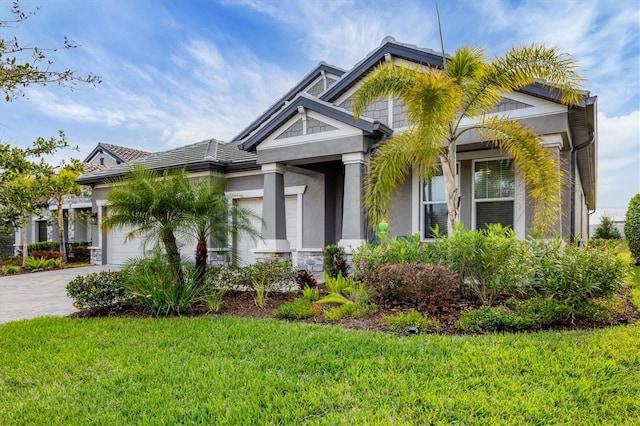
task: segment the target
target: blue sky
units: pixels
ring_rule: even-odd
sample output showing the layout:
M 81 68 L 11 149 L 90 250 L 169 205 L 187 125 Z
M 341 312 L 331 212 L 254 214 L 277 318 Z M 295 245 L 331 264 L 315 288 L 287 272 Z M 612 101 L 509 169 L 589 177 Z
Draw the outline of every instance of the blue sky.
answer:
M 21 0 L 24 10 L 41 9 L 18 28 L 0 28 L 0 37 L 7 39 L 15 34 L 22 43 L 44 47 L 59 47 L 65 35 L 82 47 L 57 52 L 51 56 L 57 68 L 71 68 L 81 74 L 92 72 L 101 76 L 104 82 L 95 88 L 79 85 L 72 91 L 53 86 L 28 88 L 26 97 L 0 105 L 0 142 L 27 146 L 38 136 L 53 137 L 62 128 L 72 144 L 80 146 L 80 152 L 64 154 L 83 159 L 100 141 L 156 152 L 212 137 L 228 141 L 321 61 L 348 69 L 379 45 L 384 36 L 391 35 L 399 41 L 440 50 L 434 1 L 388 0 L 363 1 L 285 0 Z M 585 88 L 598 97 L 599 155 L 598 207 L 601 212 L 626 207 L 630 198 L 640 191 L 640 9 L 635 1 L 534 1 L 473 0 L 467 1 L 439 1 L 446 50 L 451 52 L 463 44 L 484 47 L 490 56 L 502 54 L 507 48 L 535 42 L 557 46 L 577 58 L 587 79 Z M 8 0 L 0 2 L 0 20 L 10 19 Z

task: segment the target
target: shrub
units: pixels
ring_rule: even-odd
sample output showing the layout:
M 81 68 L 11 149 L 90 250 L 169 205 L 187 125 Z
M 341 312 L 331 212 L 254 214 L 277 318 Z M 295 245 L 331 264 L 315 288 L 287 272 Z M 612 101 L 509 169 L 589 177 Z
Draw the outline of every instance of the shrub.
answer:
M 47 269 L 51 268 L 55 266 L 55 259 L 49 259 L 42 257 L 35 257 L 31 256 L 26 259 L 26 267 L 33 272 L 41 271 Z
M 48 259 L 58 259 L 62 257 L 61 252 L 58 250 L 35 250 L 30 252 L 30 256 L 32 257 Z
M 79 276 L 67 284 L 66 289 L 69 296 L 74 299 L 74 306 L 80 309 L 91 311 L 117 311 L 130 304 L 133 297 L 125 292 L 123 275 L 117 271 L 107 271 L 83 276 Z
M 619 231 L 616 227 L 612 219 L 608 217 L 604 216 L 601 219 L 601 223 L 597 227 L 594 232 L 593 239 L 620 240 L 622 237 Z
M 355 278 L 363 282 L 369 289 L 374 284 L 378 282 L 378 275 L 379 269 L 385 265 L 392 264 L 402 264 L 433 263 L 432 250 L 432 244 L 421 243 L 419 233 L 411 236 L 395 238 L 391 239 L 387 244 L 375 245 L 377 244 L 363 244 L 354 252 L 353 259 L 354 272 Z
M 152 258 L 135 258 L 128 261 L 122 271 L 125 278 L 124 286 L 126 291 L 135 296 L 135 300 L 156 316 L 165 316 L 185 313 L 191 310 L 197 302 L 201 300 L 204 287 L 197 285 L 196 278 L 197 272 L 194 266 L 190 264 L 182 265 L 183 276 L 181 280 L 172 266 L 168 264 L 160 253 L 156 253 Z
M 621 288 L 626 270 L 624 263 L 611 248 L 605 245 L 578 247 L 573 245 L 565 247 L 560 240 L 555 240 L 543 251 L 538 254 L 535 279 L 533 285 L 536 292 L 542 295 L 548 296 L 574 307 L 593 298 L 609 297 L 617 293 Z
M 43 251 L 58 250 L 60 246 L 59 242 L 51 241 L 45 241 L 41 242 L 37 242 L 28 244 L 27 247 L 28 254 L 31 255 L 33 251 Z
M 640 265 L 640 194 L 637 194 L 631 198 L 628 209 L 626 214 L 624 231 L 626 240 L 628 241 L 631 256 L 636 265 Z
M 279 285 L 282 290 L 294 280 L 297 272 L 292 266 L 291 261 L 266 261 L 264 262 L 258 262 L 252 265 L 247 266 L 248 271 L 247 274 L 250 287 L 256 293 L 255 298 L 255 302 L 258 307 L 264 307 L 270 293 Z
M 408 264 L 406 265 L 387 265 L 380 268 L 378 281 L 371 284 L 374 298 L 378 303 L 393 304 L 409 304 L 420 305 L 435 312 L 444 310 L 452 304 L 454 293 L 458 290 L 457 281 L 457 275 L 446 267 L 430 264 Z
M 348 273 L 348 265 L 346 261 L 346 256 L 345 252 L 343 248 L 336 245 L 327 245 L 324 250 L 324 272 L 329 275 L 329 277 L 333 278 L 337 277 L 340 271 L 346 277 Z
M 383 320 L 391 329 L 394 333 L 402 333 L 411 327 L 415 327 L 421 330 L 425 330 L 429 328 L 439 328 L 439 322 L 435 319 L 425 317 L 419 312 L 411 308 L 409 311 L 403 312 L 399 312 L 394 315 L 383 315 Z
M 69 250 L 70 256 L 74 261 L 79 262 L 88 262 L 90 259 L 90 251 L 87 245 L 71 245 Z
M 3 272 L 3 274 L 14 274 L 20 272 L 22 268 L 18 265 L 5 265 L 2 270 Z
M 330 321 L 337 321 L 341 320 L 344 316 L 345 312 L 341 305 L 333 308 L 325 309 L 324 312 L 324 318 Z
M 206 277 L 205 278 L 205 286 L 211 289 L 225 288 L 235 290 L 245 291 L 251 288 L 250 277 L 251 267 L 240 267 L 233 265 L 222 265 L 219 266 L 208 268 Z
M 218 313 L 221 309 L 224 297 L 227 292 L 227 288 L 221 288 L 219 289 L 213 289 L 208 291 L 204 296 L 204 300 L 207 306 L 209 312 Z
M 316 287 L 313 288 L 308 286 L 305 286 L 302 290 L 302 298 L 310 303 L 318 300 L 319 298 L 319 289 Z
M 312 305 L 308 300 L 304 299 L 296 299 L 298 300 L 283 303 L 275 312 L 275 317 L 283 319 L 305 319 L 314 316 L 314 310 L 312 309 Z
M 316 279 L 311 272 L 305 269 L 300 269 L 297 273 L 296 278 L 296 282 L 299 288 L 303 288 L 308 287 L 313 288 L 317 287 L 318 283 Z
M 551 298 L 541 297 L 535 297 L 524 301 L 510 300 L 511 310 L 506 306 L 498 306 L 494 307 L 484 306 L 478 309 L 464 312 L 459 319 L 458 325 L 460 329 L 474 332 L 489 331 L 533 329 L 548 326 L 559 321 L 565 320 L 574 311 L 571 307 Z

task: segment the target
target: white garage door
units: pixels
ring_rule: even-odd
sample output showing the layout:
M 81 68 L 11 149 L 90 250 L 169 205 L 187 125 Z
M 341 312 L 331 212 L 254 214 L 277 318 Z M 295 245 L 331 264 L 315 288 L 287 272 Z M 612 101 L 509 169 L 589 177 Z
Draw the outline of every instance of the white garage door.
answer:
M 297 218 L 297 196 L 294 195 L 285 197 L 286 219 L 286 226 L 287 238 L 290 244 L 292 251 L 292 256 L 295 257 L 295 250 L 297 247 L 297 237 L 298 233 Z M 238 263 L 242 265 L 250 264 L 255 262 L 255 257 L 251 250 L 256 248 L 257 242 L 246 235 L 241 235 L 236 243 L 236 248 L 238 259 Z M 262 213 L 262 198 L 248 198 L 246 199 L 238 199 L 237 203 L 239 207 L 249 209 L 261 218 Z M 256 219 L 253 224 L 254 228 L 260 232 L 261 228 L 261 223 L 259 219 Z
M 131 231 L 127 228 L 113 228 L 106 234 L 107 244 L 107 264 L 120 265 L 126 262 L 130 258 L 137 257 L 141 257 L 144 255 L 142 239 L 138 238 L 125 242 L 127 234 Z

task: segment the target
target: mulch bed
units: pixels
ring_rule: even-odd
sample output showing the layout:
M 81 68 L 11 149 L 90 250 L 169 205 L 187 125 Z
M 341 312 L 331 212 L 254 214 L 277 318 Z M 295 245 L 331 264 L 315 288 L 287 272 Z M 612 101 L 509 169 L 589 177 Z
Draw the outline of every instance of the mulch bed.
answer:
M 226 315 L 261 319 L 266 318 L 274 318 L 275 311 L 283 303 L 294 300 L 300 296 L 295 293 L 272 293 L 269 297 L 264 308 L 257 307 L 254 301 L 254 294 L 250 292 L 230 292 L 225 295 L 221 311 L 215 314 L 206 313 L 204 309 L 197 309 L 183 316 Z M 408 311 L 413 306 L 378 306 L 377 311 L 359 319 L 355 319 L 347 317 L 337 321 L 330 321 L 321 316 L 305 319 L 298 322 L 324 324 L 362 330 L 370 330 L 386 332 L 390 332 L 389 327 L 384 323 L 383 316 L 396 314 L 401 311 Z M 640 319 L 640 314 L 630 300 L 630 294 L 626 294 L 625 303 L 610 324 L 595 323 L 582 320 L 568 321 L 554 325 L 543 329 L 552 330 L 568 330 L 602 328 L 609 326 L 632 324 Z M 455 326 L 463 310 L 479 307 L 479 303 L 459 295 L 445 312 L 431 313 L 424 309 L 416 309 L 422 312 L 437 317 L 440 323 L 440 329 L 428 332 L 439 334 L 470 334 L 457 329 Z M 119 312 L 90 313 L 82 311 L 74 313 L 70 317 L 111 317 L 115 316 L 128 317 L 149 317 L 148 312 L 132 309 Z

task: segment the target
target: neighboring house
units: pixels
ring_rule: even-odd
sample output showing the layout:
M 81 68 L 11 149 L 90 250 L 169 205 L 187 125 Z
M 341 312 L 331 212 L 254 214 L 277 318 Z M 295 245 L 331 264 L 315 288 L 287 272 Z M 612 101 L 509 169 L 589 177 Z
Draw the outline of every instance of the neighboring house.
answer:
M 152 155 L 135 161 L 160 170 L 185 167 L 195 177 L 218 171 L 228 178 L 227 195 L 231 201 L 259 213 L 263 220 L 261 227 L 262 240 L 256 243 L 245 237 L 233 242 L 243 262 L 250 263 L 260 258 L 293 258 L 296 265 L 317 271 L 321 269 L 323 246 L 337 243 L 348 250 L 373 237 L 361 201 L 368 158 L 376 148 L 392 135 L 403 131 L 408 125 L 405 106 L 396 99 L 381 99 L 370 106 L 359 121 L 353 119 L 351 97 L 364 76 L 382 61 L 442 66 L 442 54 L 385 38 L 380 46 L 348 71 L 321 62 L 295 86 L 228 143 L 211 140 Z M 517 93 L 509 94 L 495 110 L 494 114 L 507 114 L 536 129 L 563 171 L 562 212 L 556 231 L 567 238 L 588 234 L 588 212 L 595 209 L 597 133 L 596 118 L 596 98 L 586 95 L 579 106 L 569 107 L 560 103 L 555 95 L 541 86 L 533 85 Z M 482 228 L 486 223 L 497 222 L 513 227 L 519 237 L 524 238 L 531 232 L 534 206 L 526 193 L 526 185 L 520 172 L 502 152 L 468 136 L 458 144 L 458 177 L 462 194 L 461 218 L 467 228 Z M 443 180 L 437 177 L 430 182 L 422 182 L 414 172 L 398 190 L 389 223 L 393 235 L 419 233 L 425 241 L 432 237 L 430 227 L 442 220 L 443 208 L 446 217 Z M 93 234 L 93 263 L 121 263 L 127 256 L 144 254 L 139 240 L 123 244 L 124 231 L 103 232 L 96 227 Z M 100 219 L 110 213 L 104 198 L 109 190 L 108 179 L 125 173 L 130 165 L 123 164 L 83 175 L 79 182 L 93 187 L 93 211 Z
M 63 198 L 64 220 L 64 225 L 66 240 L 68 242 L 86 241 L 91 242 L 91 230 L 92 200 L 91 194 L 89 190 L 84 196 L 71 196 Z M 109 167 L 144 157 L 151 153 L 125 147 L 103 143 L 99 143 L 95 149 L 86 157 L 83 163 L 87 172 L 105 169 Z M 59 236 L 57 222 L 57 204 L 56 200 L 52 200 L 42 216 L 33 215 L 31 223 L 27 228 L 27 237 L 28 243 L 47 241 L 59 241 Z M 17 230 L 14 239 L 14 255 L 22 248 L 21 230 Z

